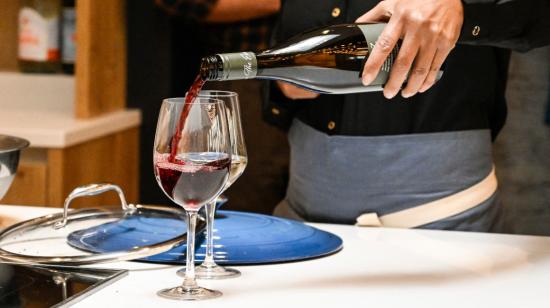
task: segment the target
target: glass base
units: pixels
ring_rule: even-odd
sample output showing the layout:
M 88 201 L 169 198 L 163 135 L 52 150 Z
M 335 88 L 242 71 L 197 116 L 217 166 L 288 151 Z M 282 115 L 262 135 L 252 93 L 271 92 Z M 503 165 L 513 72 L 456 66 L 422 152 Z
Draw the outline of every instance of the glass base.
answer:
M 203 264 L 195 268 L 195 277 L 198 279 L 216 280 L 221 279 L 235 278 L 240 276 L 241 272 L 236 269 L 223 267 L 218 265 L 208 266 Z M 177 271 L 177 274 L 182 277 L 185 277 L 185 267 Z
M 161 297 L 176 300 L 202 300 L 216 298 L 221 296 L 222 294 L 220 291 L 212 290 L 200 287 L 186 288 L 182 286 L 172 288 L 164 289 L 157 292 L 157 295 Z

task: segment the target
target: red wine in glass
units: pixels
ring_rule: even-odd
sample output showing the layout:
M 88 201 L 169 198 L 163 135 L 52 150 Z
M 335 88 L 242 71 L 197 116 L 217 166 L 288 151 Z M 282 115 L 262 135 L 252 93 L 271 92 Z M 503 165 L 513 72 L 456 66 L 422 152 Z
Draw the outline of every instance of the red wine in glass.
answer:
M 208 152 L 201 153 L 187 153 L 177 155 L 172 162 L 167 154 L 157 154 L 154 159 L 155 174 L 164 191 L 173 201 L 182 206 L 187 210 L 197 210 L 204 204 L 209 201 L 212 196 L 216 196 L 223 189 L 229 173 L 231 159 L 229 155 L 224 153 Z

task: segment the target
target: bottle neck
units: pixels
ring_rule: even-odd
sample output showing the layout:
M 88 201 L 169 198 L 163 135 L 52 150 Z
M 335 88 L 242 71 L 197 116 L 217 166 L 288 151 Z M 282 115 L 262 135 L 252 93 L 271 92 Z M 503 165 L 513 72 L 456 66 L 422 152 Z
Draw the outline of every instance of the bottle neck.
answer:
M 216 80 L 220 81 L 229 80 L 238 80 L 255 78 L 257 73 L 257 60 L 255 54 L 251 52 L 242 52 L 238 53 L 231 53 L 217 54 L 212 56 L 206 57 L 202 59 L 200 72 L 201 76 L 204 80 Z

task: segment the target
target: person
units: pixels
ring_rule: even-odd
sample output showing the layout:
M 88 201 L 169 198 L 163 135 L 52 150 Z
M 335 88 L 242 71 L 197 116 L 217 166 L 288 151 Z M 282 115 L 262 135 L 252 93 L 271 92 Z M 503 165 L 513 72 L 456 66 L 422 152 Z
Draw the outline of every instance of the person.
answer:
M 248 164 L 243 174 L 224 194 L 228 197 L 231 208 L 269 213 L 285 194 L 288 165 L 288 145 L 284 134 L 261 120 L 261 83 L 257 81 L 233 81 L 229 82 L 207 82 L 205 89 L 233 91 L 239 94 L 242 123 L 248 157 Z M 280 0 L 264 0 L 260 1 L 242 0 L 155 0 L 156 5 L 171 16 L 186 23 L 188 28 L 192 27 L 197 33 L 193 42 L 187 42 L 189 36 L 185 33 L 175 33 L 176 40 L 186 40 L 184 48 L 191 44 L 201 49 L 202 55 L 232 51 L 259 50 L 266 49 L 280 6 Z M 184 61 L 178 66 L 185 70 L 190 67 L 197 70 L 190 74 L 198 74 L 199 63 L 190 63 L 189 59 L 181 58 L 174 61 Z M 180 89 L 179 95 L 183 95 L 187 89 L 181 78 L 177 78 L 176 85 Z
M 499 230 L 501 210 L 496 178 L 491 156 L 491 144 L 504 124 L 506 113 L 505 90 L 510 49 L 522 51 L 550 44 L 550 2 L 546 0 L 383 0 L 336 0 L 324 1 L 288 0 L 283 3 L 279 25 L 275 37 L 279 42 L 305 30 L 330 24 L 358 22 L 388 22 L 365 64 L 362 76 L 364 84 L 369 84 L 375 77 L 387 55 L 400 40 L 401 47 L 383 91 L 348 95 L 321 95 L 280 82 L 270 84 L 263 108 L 266 121 L 288 131 L 291 153 L 289 182 L 286 197 L 274 210 L 275 215 L 310 221 L 394 227 L 458 230 L 487 232 Z M 436 73 L 442 66 L 444 73 L 440 80 L 435 82 Z

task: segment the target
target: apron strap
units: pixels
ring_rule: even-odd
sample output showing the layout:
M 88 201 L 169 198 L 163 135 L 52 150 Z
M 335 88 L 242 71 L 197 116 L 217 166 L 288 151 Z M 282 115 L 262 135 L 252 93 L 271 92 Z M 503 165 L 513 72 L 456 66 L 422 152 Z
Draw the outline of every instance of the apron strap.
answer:
M 386 227 L 403 228 L 414 228 L 451 217 L 473 208 L 487 200 L 496 192 L 498 186 L 494 166 L 486 178 L 474 185 L 466 189 L 446 197 L 407 209 L 381 216 L 379 216 L 375 213 L 365 213 L 356 218 L 356 226 Z

